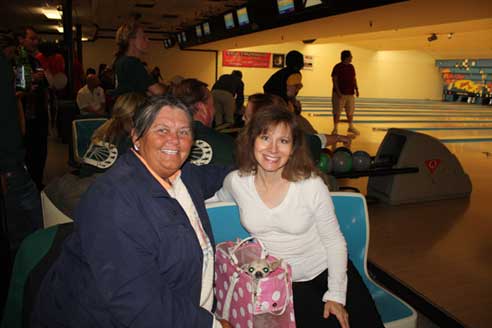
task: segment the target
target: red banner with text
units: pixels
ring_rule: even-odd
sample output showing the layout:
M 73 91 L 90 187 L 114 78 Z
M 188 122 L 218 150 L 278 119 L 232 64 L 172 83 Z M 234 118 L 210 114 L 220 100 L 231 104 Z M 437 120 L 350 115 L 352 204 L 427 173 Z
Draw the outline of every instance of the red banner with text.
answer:
M 222 66 L 245 67 L 270 68 L 271 53 L 252 52 L 232 51 L 224 50 L 222 54 Z

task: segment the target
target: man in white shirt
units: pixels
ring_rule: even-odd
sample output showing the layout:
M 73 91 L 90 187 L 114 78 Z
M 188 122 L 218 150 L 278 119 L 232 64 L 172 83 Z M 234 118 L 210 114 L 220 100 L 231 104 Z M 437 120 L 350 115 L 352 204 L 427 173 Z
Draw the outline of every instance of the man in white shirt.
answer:
M 94 74 L 88 74 L 87 77 L 87 84 L 78 91 L 77 97 L 76 101 L 80 111 L 81 115 L 89 115 L 93 114 L 98 116 L 102 116 L 106 114 L 105 107 L 105 96 L 104 91 L 99 85 L 100 83 L 98 77 Z

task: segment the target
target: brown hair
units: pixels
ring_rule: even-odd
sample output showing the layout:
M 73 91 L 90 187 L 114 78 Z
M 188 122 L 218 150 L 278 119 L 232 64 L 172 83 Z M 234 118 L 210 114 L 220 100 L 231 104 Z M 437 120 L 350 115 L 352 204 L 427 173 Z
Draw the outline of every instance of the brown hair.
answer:
M 145 103 L 146 99 L 145 95 L 142 93 L 128 93 L 118 97 L 112 111 L 112 117 L 94 132 L 92 138 L 92 142 L 97 143 L 95 142 L 104 141 L 112 144 L 116 144 L 124 138 L 129 135 L 133 126 L 132 118 L 137 108 L 141 106 Z
M 253 94 L 248 97 L 248 103 L 251 103 L 253 106 L 253 113 L 255 113 L 257 109 L 262 107 L 275 105 L 276 106 L 285 106 L 287 109 L 287 104 L 284 99 L 279 96 L 273 94 L 257 93 Z
M 183 80 L 172 88 L 172 94 L 181 101 L 195 114 L 197 110 L 195 107 L 196 104 L 200 102 L 206 103 L 208 99 L 211 95 L 208 91 L 206 83 L 194 78 L 189 78 Z
M 241 174 L 256 174 L 258 164 L 253 152 L 256 139 L 259 136 L 266 133 L 271 128 L 280 124 L 284 124 L 289 127 L 292 135 L 292 154 L 289 159 L 282 172 L 282 178 L 292 182 L 310 178 L 313 174 L 320 175 L 314 164 L 309 154 L 304 138 L 304 134 L 300 129 L 294 114 L 288 111 L 284 105 L 269 105 L 258 108 L 251 119 L 249 123 L 241 132 L 236 141 L 236 161 Z

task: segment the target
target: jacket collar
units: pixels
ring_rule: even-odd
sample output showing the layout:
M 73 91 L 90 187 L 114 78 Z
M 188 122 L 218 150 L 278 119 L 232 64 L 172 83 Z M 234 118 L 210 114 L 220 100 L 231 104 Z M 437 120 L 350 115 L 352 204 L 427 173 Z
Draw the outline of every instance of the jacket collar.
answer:
M 129 151 L 123 156 L 128 166 L 130 166 L 135 174 L 136 179 L 140 180 L 143 185 L 147 185 L 153 197 L 160 197 L 171 198 L 171 197 L 164 187 L 157 180 L 145 166 L 143 162 L 131 151 Z

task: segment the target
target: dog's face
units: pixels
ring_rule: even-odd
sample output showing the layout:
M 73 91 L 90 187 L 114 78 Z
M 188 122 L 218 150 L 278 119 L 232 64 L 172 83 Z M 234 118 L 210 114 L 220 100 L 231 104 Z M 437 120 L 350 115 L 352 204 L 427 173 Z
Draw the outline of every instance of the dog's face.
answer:
M 243 265 L 243 270 L 244 270 L 250 275 L 256 279 L 260 279 L 266 277 L 271 272 L 277 269 L 280 264 L 279 260 L 270 263 L 265 259 L 256 259 L 250 263 Z

